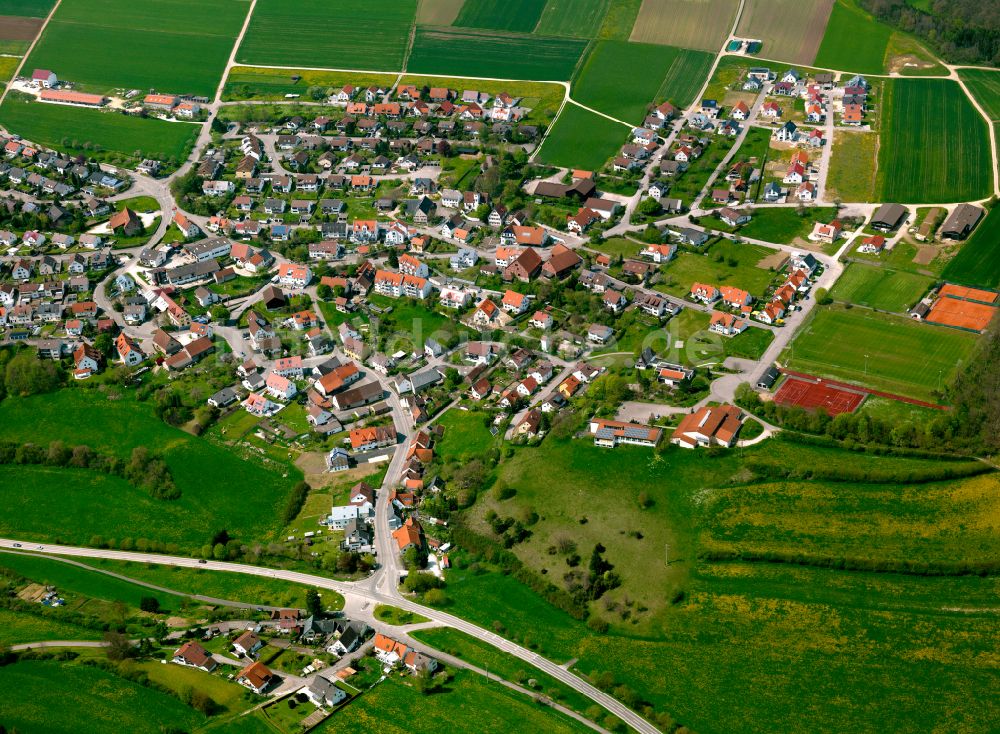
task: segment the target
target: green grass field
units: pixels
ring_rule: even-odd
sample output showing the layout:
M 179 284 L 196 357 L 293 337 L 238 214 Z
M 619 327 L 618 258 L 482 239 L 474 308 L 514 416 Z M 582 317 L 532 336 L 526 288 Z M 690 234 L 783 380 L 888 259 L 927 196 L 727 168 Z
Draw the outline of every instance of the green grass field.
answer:
M 288 94 L 299 94 L 305 96 L 310 86 L 318 86 L 323 88 L 340 87 L 349 83 L 360 88 L 375 85 L 390 86 L 396 81 L 396 75 L 375 73 L 362 74 L 301 69 L 297 70 L 245 67 L 236 66 L 231 70 L 225 85 L 222 98 L 227 101 L 249 99 L 281 100 Z M 292 75 L 300 77 L 299 81 L 293 81 Z
M 592 731 L 588 727 L 552 709 L 539 706 L 529 698 L 496 684 L 490 684 L 480 675 L 461 670 L 454 670 L 452 679 L 441 693 L 424 697 L 411 686 L 394 677 L 386 680 L 365 693 L 363 702 L 345 707 L 315 730 L 320 734 L 331 734 L 335 732 L 376 732 L 380 734 L 435 734 L 439 732 L 475 731 L 484 734 L 507 734 L 514 731 L 533 731 L 560 734 Z
M 100 632 L 64 622 L 51 616 L 37 616 L 13 611 L 0 607 L 0 646 L 46 641 L 61 640 L 97 640 L 101 638 Z
M 138 608 L 143 597 L 154 596 L 160 603 L 162 609 L 176 610 L 182 602 L 181 597 L 156 591 L 119 579 L 57 560 L 40 556 L 20 555 L 9 553 L 0 553 L 0 567 L 7 568 L 26 578 L 39 583 L 54 585 L 62 591 L 70 591 L 85 596 L 108 601 L 122 601 L 132 607 Z
M 935 280 L 927 276 L 857 263 L 850 263 L 829 294 L 836 300 L 902 314 L 916 303 L 927 291 Z
M 0 0 L 0 15 L 17 16 L 43 18 L 48 14 L 56 0 Z
M 943 272 L 944 279 L 963 284 L 994 288 L 1000 287 L 1000 207 L 994 206 L 969 238 L 961 247 L 957 255 L 948 263 Z
M 334 4 L 318 0 L 301 0 L 291 5 L 281 0 L 258 0 L 250 25 L 237 54 L 237 60 L 243 63 L 388 71 L 401 71 L 416 12 L 417 0 L 342 0 Z M 336 36 L 349 33 L 350 42 L 344 42 Z
M 44 661 L 28 661 L 0 668 L 0 686 L 19 693 L 5 702 L 3 717 L 5 725 L 25 734 L 96 734 L 128 732 L 159 734 L 165 725 L 191 730 L 205 718 L 172 696 L 134 683 L 99 669 L 76 664 Z
M 592 38 L 599 32 L 607 11 L 609 0 L 547 0 L 536 30 L 540 34 L 544 35 Z
M 877 178 L 883 201 L 904 202 L 952 202 L 975 200 L 988 196 L 991 189 L 992 168 L 988 132 L 985 123 L 956 82 L 942 79 L 895 79 L 885 83 L 883 101 L 884 110 Z M 935 110 L 933 115 L 924 114 L 929 109 Z
M 800 216 L 797 209 L 788 207 L 756 208 L 752 220 L 739 230 L 740 235 L 773 243 L 790 244 L 797 239 L 804 239 L 811 231 L 815 221 L 828 222 L 835 218 L 837 211 L 835 207 L 809 207 L 804 210 L 804 216 Z
M 665 276 L 663 282 L 657 285 L 656 289 L 675 296 L 684 296 L 689 293 L 692 283 L 698 282 L 739 287 L 758 297 L 762 297 L 765 290 L 775 277 L 774 273 L 757 265 L 774 252 L 765 246 L 745 244 L 738 245 L 724 239 L 711 245 L 704 255 L 681 251 L 665 268 Z
M 394 606 L 380 604 L 375 607 L 374 614 L 375 618 L 381 621 L 394 626 L 403 626 L 413 624 L 421 623 L 429 621 L 426 617 Z
M 0 108 L 0 121 L 11 131 L 42 145 L 73 154 L 94 154 L 105 151 L 139 159 L 149 157 L 167 161 L 171 160 L 180 161 L 186 157 L 198 134 L 199 126 L 187 123 L 173 123 L 67 106 L 24 101 L 19 95 L 10 94 Z M 134 155 L 138 150 L 142 155 Z
M 832 153 L 827 181 L 828 194 L 845 202 L 872 202 L 876 200 L 876 181 L 878 132 L 863 132 L 835 131 Z
M 20 62 L 20 58 L 11 56 L 7 57 L 0 57 L 0 83 L 5 83 L 11 79 L 17 67 Z
M 625 126 L 572 104 L 567 104 L 555 122 L 538 153 L 539 160 L 552 165 L 593 170 L 599 170 L 614 156 L 625 141 L 629 131 Z
M 154 416 L 152 404 L 136 402 L 127 395 L 115 401 L 90 390 L 65 389 L 56 393 L 26 398 L 9 398 L 0 403 L 0 439 L 21 441 L 27 434 L 40 443 L 59 439 L 70 445 L 83 444 L 127 458 L 133 446 L 149 446 L 163 455 L 183 496 L 175 501 L 158 501 L 119 478 L 83 470 L 42 466 L 0 467 L 0 527 L 4 533 L 17 533 L 29 538 L 53 539 L 86 544 L 94 534 L 120 540 L 126 536 L 173 543 L 183 548 L 199 548 L 224 526 L 232 536 L 244 540 L 277 540 L 277 514 L 293 484 L 302 477 L 296 468 L 267 459 L 242 457 L 235 451 L 167 426 Z M 20 490 L 26 481 L 34 487 L 29 495 Z
M 906 472 L 937 467 L 933 460 L 879 457 L 771 440 L 756 448 L 709 457 L 671 448 L 657 456 L 641 448 L 597 449 L 589 441 L 548 439 L 539 448 L 519 450 L 499 467 L 499 480 L 518 489 L 515 499 L 500 502 L 487 494 L 466 517 L 488 534 L 483 518 L 488 509 L 515 516 L 535 508 L 543 517 L 532 529 L 532 538 L 513 549 L 525 563 L 557 584 L 570 569 L 562 555 L 547 550 L 569 539 L 584 558 L 599 541 L 625 583 L 591 608 L 594 614 L 612 623 L 609 634 L 598 634 L 546 603 L 510 576 L 494 572 L 481 556 L 458 562 L 448 576 L 449 611 L 496 629 L 560 663 L 578 657 L 574 670 L 585 674 L 608 673 L 677 721 L 699 732 L 817 732 L 848 728 L 865 710 L 869 726 L 880 731 L 921 732 L 930 720 L 972 732 L 996 716 L 996 702 L 967 698 L 967 678 L 989 687 L 1000 677 L 985 652 L 993 647 L 992 599 L 1000 587 L 997 577 L 927 577 L 851 572 L 769 563 L 711 563 L 698 555 L 725 532 L 741 533 L 759 544 L 782 541 L 802 552 L 886 560 L 916 555 L 916 559 L 987 558 L 995 554 L 997 475 L 925 485 L 887 484 L 876 487 L 806 482 L 746 484 L 746 460 L 759 459 L 775 464 Z M 645 491 L 653 503 L 643 510 L 636 498 Z M 968 608 L 967 614 L 942 611 L 952 605 Z M 675 660 L 675 666 L 649 665 L 651 660 Z M 741 506 L 730 513 L 719 497 Z M 735 703 L 736 691 L 757 691 Z
M 970 357 L 976 341 L 975 336 L 954 329 L 938 328 L 906 318 L 877 313 L 862 309 L 847 310 L 839 307 L 823 307 L 817 311 L 783 356 L 791 368 L 814 375 L 840 379 L 876 389 L 936 403 L 935 391 L 946 384 L 962 363 Z
M 620 41 L 601 41 L 596 44 L 586 60 L 573 84 L 572 97 L 579 102 L 595 109 L 633 124 L 640 124 L 673 60 L 669 53 L 663 53 L 659 47 L 651 44 L 639 44 Z M 636 76 L 631 84 L 621 85 L 621 69 L 643 69 L 644 73 Z
M 118 88 L 148 90 L 152 88 L 165 92 L 213 96 L 237 35 L 248 10 L 248 4 L 237 0 L 164 0 L 150 4 L 138 4 L 124 0 L 103 0 L 96 5 L 92 0 L 63 0 L 28 60 L 28 67 L 56 69 L 59 77 L 100 92 Z M 121 55 L 109 51 L 128 48 L 128 63 L 122 63 Z
M 628 40 L 641 7 L 642 0 L 611 0 L 597 36 L 602 39 Z
M 993 121 L 1000 121 L 1000 71 L 981 69 L 961 69 L 958 74 L 972 94 Z
M 569 80 L 586 45 L 583 40 L 564 38 L 550 38 L 531 35 L 470 29 L 420 27 L 417 31 L 407 68 L 410 73 L 438 74 L 546 81 Z
M 546 4 L 546 0 L 466 0 L 453 25 L 463 27 L 480 28 L 531 33 L 538 23 Z
M 260 605 L 305 608 L 305 594 L 309 587 L 275 579 L 235 573 L 184 568 L 173 566 L 101 559 L 86 559 L 88 565 L 159 586 L 190 594 Z M 320 590 L 325 607 L 336 610 L 343 607 L 343 598 L 336 592 L 329 590 Z
M 886 51 L 892 31 L 889 27 L 878 22 L 870 15 L 849 0 L 837 0 L 831 11 L 825 33 L 814 62 L 815 66 L 865 74 L 878 74 L 884 72 Z
M 622 120 L 635 124 L 641 123 L 651 103 L 661 98 L 667 98 L 682 106 L 686 106 L 705 80 L 712 58 L 706 53 L 670 47 L 619 41 L 599 41 L 588 57 L 573 85 L 572 97 L 583 104 Z M 632 84 L 621 85 L 621 69 L 643 69 L 644 73 L 637 75 Z
M 490 415 L 481 411 L 451 409 L 435 422 L 445 430 L 444 436 L 435 444 L 435 452 L 445 463 L 455 460 L 460 461 L 483 456 L 497 441 L 490 433 L 484 422 Z

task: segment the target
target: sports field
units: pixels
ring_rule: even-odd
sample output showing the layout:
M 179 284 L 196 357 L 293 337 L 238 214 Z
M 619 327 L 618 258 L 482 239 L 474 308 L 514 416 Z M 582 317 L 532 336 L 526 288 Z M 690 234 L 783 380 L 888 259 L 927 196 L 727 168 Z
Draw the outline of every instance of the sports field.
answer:
M 440 74 L 548 81 L 570 80 L 586 44 L 583 40 L 564 38 L 552 38 L 483 30 L 448 28 L 418 28 L 406 70 L 412 73 Z
M 249 7 L 243 0 L 160 0 L 154 3 L 137 3 L 130 0 L 63 0 L 28 60 L 27 68 L 55 69 L 60 79 L 74 82 L 86 89 L 102 92 L 117 88 L 147 90 L 212 97 Z
M 955 81 L 943 79 L 894 79 L 885 81 L 883 96 L 883 118 L 878 160 L 877 184 L 883 201 L 906 203 L 971 201 L 987 197 L 991 191 L 992 163 L 987 125 Z
M 774 396 L 774 403 L 786 406 L 795 406 L 810 410 L 822 408 L 831 416 L 856 410 L 864 400 L 865 396 L 863 392 L 849 390 L 818 380 L 812 380 L 796 376 L 787 376 Z
M 572 104 L 567 104 L 551 129 L 538 153 L 538 160 L 552 165 L 593 170 L 599 170 L 614 155 L 625 141 L 629 131 L 627 127 Z
M 816 310 L 815 314 L 782 357 L 792 369 L 823 377 L 838 379 L 883 391 L 930 402 L 938 402 L 934 391 L 947 383 L 961 362 L 969 358 L 976 341 L 975 335 L 920 324 L 908 318 L 877 313 L 864 309 L 846 309 L 839 307 L 823 307 Z
M 627 122 L 641 124 L 651 103 L 663 97 L 673 100 L 680 107 L 686 106 L 704 82 L 712 61 L 708 53 L 663 46 L 617 41 L 599 41 L 587 59 L 573 85 L 572 97 L 583 104 Z M 634 75 L 629 84 L 622 85 L 621 69 L 642 69 L 644 73 Z
M 835 0 L 748 0 L 740 18 L 737 34 L 741 37 L 761 40 L 763 44 L 762 54 L 768 58 L 784 60 L 794 63 L 808 65 L 814 62 Z
M 454 26 L 524 32 L 529 33 L 533 31 L 538 23 L 547 0 L 466 0 L 453 24 Z
M 931 277 L 854 262 L 850 263 L 829 294 L 836 300 L 902 314 L 909 308 L 916 304 L 934 282 Z
M 391 71 L 401 70 L 416 12 L 416 0 L 339 0 L 335 4 L 322 0 L 300 0 L 290 3 L 280 0 L 258 0 L 250 25 L 237 54 L 237 61 L 255 64 Z
M 984 331 L 997 314 L 997 306 L 949 297 L 942 297 L 937 300 L 925 318 L 927 322 L 975 331 Z
M 880 23 L 850 0 L 837 0 L 832 9 L 823 39 L 813 63 L 819 67 L 835 69 L 853 73 L 877 74 L 884 72 L 886 51 L 892 31 L 889 27 Z
M 601 28 L 608 6 L 608 0 L 548 0 L 536 29 L 537 33 L 547 35 L 592 38 L 596 36 Z
M 716 52 L 728 36 L 739 4 L 739 0 L 643 0 L 640 10 L 631 33 L 630 41 L 663 44 Z
M 187 123 L 174 123 L 68 106 L 24 101 L 24 96 L 10 94 L 0 109 L 0 120 L 9 130 L 37 143 L 69 153 L 97 154 L 101 151 L 112 151 L 130 157 L 139 152 L 136 158 L 150 157 L 166 161 L 181 161 L 186 157 L 198 134 L 199 125 Z
M 962 69 L 958 72 L 960 77 L 975 98 L 993 121 L 1000 121 L 1000 70 L 970 69 Z
M 994 206 L 969 238 L 961 247 L 958 253 L 946 266 L 942 275 L 947 281 L 990 288 L 1000 287 L 1000 207 Z

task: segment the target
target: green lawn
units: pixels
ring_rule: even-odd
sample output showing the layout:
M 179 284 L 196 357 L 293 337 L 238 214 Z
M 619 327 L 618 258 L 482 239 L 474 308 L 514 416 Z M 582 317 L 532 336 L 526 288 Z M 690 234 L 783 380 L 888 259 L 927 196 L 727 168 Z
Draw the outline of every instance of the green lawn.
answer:
M 16 612 L 0 607 L 0 646 L 52 640 L 98 640 L 102 636 L 100 632 L 64 622 L 49 615 L 44 617 Z
M 0 553 L 0 567 L 10 569 L 19 575 L 36 582 L 55 586 L 59 589 L 106 601 L 121 601 L 135 608 L 139 608 L 143 597 L 155 597 L 163 609 L 177 610 L 182 602 L 181 597 L 156 591 L 55 559 L 40 556 L 18 555 L 7 553 Z
M 627 40 L 631 34 L 643 0 L 611 0 L 597 36 L 602 39 L 610 39 Z
M 398 608 L 394 606 L 380 604 L 375 607 L 374 614 L 375 618 L 381 621 L 394 626 L 402 626 L 430 621 L 421 615 Z
M 101 92 L 116 88 L 148 90 L 213 97 L 233 44 L 249 9 L 248 3 L 232 0 L 161 0 L 155 3 L 138 4 L 125 0 L 103 0 L 97 5 L 91 0 L 63 0 L 28 60 L 28 67 L 55 69 L 59 77 Z M 120 55 L 109 50 L 128 48 L 128 63 L 123 63 Z
M 96 568 L 114 572 L 131 578 L 189 594 L 259 605 L 305 608 L 305 593 L 311 587 L 264 577 L 226 572 L 199 570 L 171 566 L 102 559 L 87 559 L 87 564 Z M 326 608 L 335 610 L 343 607 L 343 598 L 336 592 L 329 590 L 320 590 Z
M 55 393 L 27 398 L 8 398 L 0 404 L 0 440 L 22 440 L 27 434 L 40 443 L 60 439 L 68 445 L 86 444 L 97 450 L 127 458 L 134 446 L 149 446 L 163 455 L 183 496 L 173 501 L 156 500 L 118 477 L 99 474 L 86 470 L 40 466 L 0 466 L 0 527 L 3 532 L 34 538 L 86 544 L 95 533 L 107 539 L 129 537 L 173 543 L 184 549 L 198 549 L 224 527 L 239 540 L 277 541 L 277 516 L 292 485 L 303 476 L 295 467 L 223 447 L 172 428 L 155 417 L 152 404 L 136 402 L 127 392 L 116 400 L 91 390 L 65 389 Z M 19 490 L 26 481 L 34 487 L 30 495 Z
M 393 676 L 365 693 L 363 700 L 345 707 L 315 730 L 319 734 L 338 732 L 376 732 L 380 734 L 437 734 L 441 732 L 474 731 L 483 734 L 505 734 L 516 731 L 533 731 L 560 734 L 572 732 L 591 732 L 589 728 L 551 709 L 539 706 L 526 697 L 495 683 L 490 684 L 482 676 L 462 670 L 454 670 L 452 679 L 441 693 L 424 697 L 409 684 Z
M 675 296 L 686 296 L 694 282 L 740 287 L 757 297 L 762 297 L 767 287 L 775 278 L 775 273 L 756 265 L 762 260 L 771 255 L 773 251 L 763 246 L 746 244 L 737 245 L 725 238 L 711 245 L 705 253 L 680 252 L 665 268 L 665 276 L 663 282 L 657 285 L 657 289 Z
M 361 69 L 379 71 L 401 71 L 416 12 L 417 0 L 341 0 L 334 4 L 319 0 L 300 0 L 292 5 L 282 0 L 258 0 L 250 25 L 237 53 L 237 60 L 242 63 L 284 66 L 298 66 L 340 69 Z M 333 38 L 348 29 L 351 39 L 349 44 Z
M 961 247 L 957 255 L 948 263 L 943 272 L 943 277 L 947 280 L 965 284 L 993 288 L 1000 286 L 1000 207 L 994 206 L 969 238 Z
M 473 410 L 467 411 L 452 408 L 435 422 L 444 429 L 445 433 L 435 446 L 435 453 L 445 462 L 456 460 L 460 461 L 482 456 L 496 443 L 496 439 L 492 436 L 483 422 L 490 414 Z
M 947 383 L 963 361 L 969 358 L 976 341 L 975 336 L 961 331 L 918 323 L 910 319 L 872 312 L 865 309 L 846 309 L 838 307 L 821 307 L 814 315 L 782 357 L 791 368 L 808 373 L 848 381 L 881 390 L 931 402 L 937 402 L 935 391 Z
M 380 325 L 379 330 L 380 338 L 386 337 L 386 351 L 391 354 L 400 349 L 421 349 L 427 337 L 443 342 L 453 330 L 451 317 L 429 309 L 420 302 L 404 298 L 396 299 L 374 294 L 369 297 L 369 302 L 381 308 L 391 308 L 392 312 L 379 314 Z
M 837 211 L 835 207 L 807 207 L 800 212 L 797 208 L 787 207 L 773 207 L 769 208 L 759 208 L 754 211 L 751 221 L 738 230 L 741 236 L 781 244 L 791 244 L 798 239 L 803 239 L 811 232 L 815 222 L 828 223 L 836 217 Z
M 886 51 L 892 31 L 889 27 L 880 23 L 850 0 L 837 0 L 832 9 L 824 36 L 814 62 L 816 66 L 864 74 L 878 74 L 884 72 Z
M 546 5 L 546 0 L 465 0 L 460 12 L 453 25 L 463 27 L 492 29 L 530 33 L 535 29 Z
M 629 132 L 627 127 L 575 105 L 567 103 L 538 152 L 538 160 L 552 165 L 593 170 L 599 170 L 616 154 Z
M 431 28 L 419 27 L 417 31 L 407 66 L 407 71 L 418 74 L 436 74 L 547 81 L 569 80 L 586 45 L 586 41 L 566 38 L 550 38 L 532 35 L 462 28 Z
M 172 696 L 137 684 L 97 668 L 75 664 L 43 661 L 29 661 L 0 667 L 0 686 L 9 691 L 17 691 L 17 695 L 8 697 L 5 703 L 3 716 L 5 725 L 25 734 L 97 734 L 127 732 L 160 734 L 164 726 L 179 727 L 189 731 L 204 721 L 204 717 Z
M 223 713 L 233 713 L 244 710 L 250 705 L 244 697 L 245 689 L 233 681 L 226 680 L 223 676 L 207 674 L 203 671 L 172 664 L 164 665 L 157 661 L 145 661 L 133 664 L 134 668 L 145 673 L 152 682 L 182 694 L 187 689 L 200 691 L 206 694 L 218 705 L 224 709 Z
M 39 144 L 69 153 L 89 155 L 108 152 L 138 159 L 151 157 L 166 161 L 179 161 L 185 159 L 199 132 L 199 126 L 188 123 L 173 123 L 75 107 L 26 101 L 22 95 L 10 94 L 0 108 L 0 120 L 12 133 L 16 133 Z
M 829 294 L 836 300 L 847 302 L 882 310 L 903 314 L 923 296 L 934 282 L 932 278 L 912 273 L 858 263 L 850 263 Z
M 877 182 L 883 201 L 904 202 L 955 202 L 975 200 L 988 196 L 991 191 L 992 166 L 988 130 L 984 121 L 955 81 L 944 79 L 894 79 L 884 84 L 882 133 L 879 149 Z M 926 115 L 921 112 L 932 107 L 936 114 Z

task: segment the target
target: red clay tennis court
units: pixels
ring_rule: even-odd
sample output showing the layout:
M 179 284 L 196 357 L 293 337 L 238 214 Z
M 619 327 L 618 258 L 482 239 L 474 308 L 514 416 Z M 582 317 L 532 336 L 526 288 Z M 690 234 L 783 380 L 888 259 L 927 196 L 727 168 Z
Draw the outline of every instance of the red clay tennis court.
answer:
M 936 301 L 925 318 L 928 322 L 965 329 L 980 331 L 985 330 L 996 313 L 998 308 L 986 304 L 945 296 Z
M 827 383 L 818 378 L 808 379 L 788 375 L 775 395 L 774 400 L 777 404 L 787 406 L 798 406 L 808 410 L 823 408 L 831 417 L 856 410 L 866 397 L 866 393 L 851 390 Z

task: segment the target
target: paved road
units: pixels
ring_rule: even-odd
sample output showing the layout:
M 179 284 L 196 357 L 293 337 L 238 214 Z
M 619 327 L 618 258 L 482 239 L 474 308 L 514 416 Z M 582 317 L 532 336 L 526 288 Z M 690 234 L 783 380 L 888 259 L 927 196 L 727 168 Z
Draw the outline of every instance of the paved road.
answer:
M 105 558 L 238 573 L 283 580 L 337 591 L 343 595 L 360 597 L 376 603 L 390 604 L 418 614 L 470 635 L 522 660 L 545 672 L 603 707 L 642 734 L 659 734 L 659 730 L 639 715 L 612 697 L 551 661 L 498 635 L 446 612 L 418 604 L 402 597 L 393 582 L 389 584 L 390 594 L 370 589 L 367 582 L 355 583 L 343 582 L 305 573 L 243 564 L 214 561 L 201 562 L 197 559 L 185 557 L 35 543 L 27 542 L 27 546 L 42 553 L 94 558 Z M 24 540 L 0 539 L 0 548 L 12 548 L 15 543 L 25 544 Z

